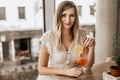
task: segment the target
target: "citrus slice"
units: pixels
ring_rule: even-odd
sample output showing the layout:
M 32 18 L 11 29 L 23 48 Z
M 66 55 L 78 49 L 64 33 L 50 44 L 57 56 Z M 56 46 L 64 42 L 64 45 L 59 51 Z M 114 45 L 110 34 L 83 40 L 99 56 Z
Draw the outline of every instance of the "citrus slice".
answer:
M 83 47 L 81 45 L 77 45 L 75 49 L 75 51 L 77 54 L 82 53 Z

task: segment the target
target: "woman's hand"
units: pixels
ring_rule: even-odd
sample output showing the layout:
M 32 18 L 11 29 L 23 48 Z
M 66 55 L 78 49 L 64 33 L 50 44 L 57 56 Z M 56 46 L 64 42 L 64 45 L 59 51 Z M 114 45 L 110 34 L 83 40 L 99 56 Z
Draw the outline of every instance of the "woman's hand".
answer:
M 83 75 L 83 73 L 82 69 L 78 68 L 74 67 L 76 68 L 72 68 L 66 69 L 65 73 L 67 76 L 78 77 L 82 75 Z
M 95 46 L 95 42 L 94 38 L 86 38 L 84 42 L 84 47 L 94 47 Z
M 90 37 L 88 38 L 86 38 L 84 42 L 84 47 L 86 47 L 86 49 L 87 49 L 85 53 L 88 53 L 86 55 L 88 60 L 88 64 L 85 66 L 90 69 L 91 69 L 92 66 L 94 62 L 94 53 L 95 39 Z

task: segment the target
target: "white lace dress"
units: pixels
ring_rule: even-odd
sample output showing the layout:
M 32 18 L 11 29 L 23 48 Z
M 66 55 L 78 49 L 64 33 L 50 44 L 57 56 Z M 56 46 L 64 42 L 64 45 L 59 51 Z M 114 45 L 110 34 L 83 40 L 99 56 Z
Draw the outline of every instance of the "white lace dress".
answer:
M 70 48 L 67 52 L 64 47 L 63 45 L 63 50 L 61 51 L 51 49 L 54 47 L 54 41 L 55 43 L 54 39 L 53 34 L 52 36 L 51 30 L 43 34 L 42 39 L 41 37 L 41 42 L 45 44 L 47 48 L 49 54 L 49 58 L 48 67 L 64 68 L 69 68 L 74 67 L 79 65 L 76 63 L 76 60 L 78 56 L 78 54 L 76 54 L 74 48 L 76 46 L 72 46 L 71 49 Z M 54 75 L 52 76 L 53 75 L 48 76 L 50 75 L 39 75 L 37 79 L 38 80 L 61 80 L 57 78 L 56 79 Z M 84 40 L 86 35 L 84 31 L 80 31 L 79 33 L 80 35 L 78 39 L 79 39 L 79 42 L 83 43 Z

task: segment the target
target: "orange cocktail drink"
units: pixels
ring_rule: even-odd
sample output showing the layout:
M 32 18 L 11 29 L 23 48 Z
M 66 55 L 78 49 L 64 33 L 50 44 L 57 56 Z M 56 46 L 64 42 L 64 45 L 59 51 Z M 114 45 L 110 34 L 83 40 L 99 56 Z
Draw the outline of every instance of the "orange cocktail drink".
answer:
M 76 53 L 81 55 L 81 54 L 83 55 L 77 58 L 77 62 L 80 66 L 84 66 L 87 65 L 88 61 L 86 57 L 85 56 L 86 48 L 88 47 L 82 47 L 81 45 L 77 45 L 76 49 Z
M 80 66 L 84 66 L 87 65 L 88 61 L 87 59 L 83 57 L 84 58 L 80 57 L 82 58 L 77 58 L 77 62 Z

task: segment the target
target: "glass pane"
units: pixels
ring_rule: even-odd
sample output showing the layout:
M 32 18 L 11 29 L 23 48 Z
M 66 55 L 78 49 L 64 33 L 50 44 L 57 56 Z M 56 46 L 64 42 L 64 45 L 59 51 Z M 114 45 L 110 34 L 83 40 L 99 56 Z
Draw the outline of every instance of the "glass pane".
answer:
M 43 8 L 44 10 L 43 5 L 43 0 L 38 0 L 38 2 L 36 2 L 34 6 L 35 6 L 34 11 L 35 9 L 35 18 L 36 24 L 35 22 L 36 26 L 38 26 L 43 29 L 43 22 L 44 24 L 43 20 L 44 22 L 43 17 L 44 19 L 43 14 Z
M 0 3 L 0 31 L 5 30 L 5 31 L 8 30 L 6 31 L 13 30 L 21 30 L 19 29 L 24 30 L 24 29 L 27 30 L 25 29 L 29 30 L 34 29 L 32 30 L 40 29 L 38 30 L 43 29 L 43 1 L 41 0 L 15 0 L 12 2 L 8 0 L 9 1 L 3 0 Z
M 20 79 L 21 80 L 28 80 L 33 79 L 31 80 L 36 80 L 36 79 L 38 75 L 38 71 L 37 69 L 38 65 L 37 65 L 40 48 L 40 39 L 43 33 L 43 11 L 43 0 L 4 0 L 0 0 L 0 80 L 16 80 Z

